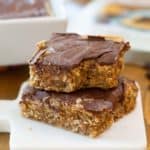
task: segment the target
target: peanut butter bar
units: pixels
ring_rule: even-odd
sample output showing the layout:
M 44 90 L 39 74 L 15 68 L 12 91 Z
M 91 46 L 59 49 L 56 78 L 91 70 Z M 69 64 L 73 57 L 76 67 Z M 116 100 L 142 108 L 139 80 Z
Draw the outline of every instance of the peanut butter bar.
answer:
M 119 80 L 119 85 L 115 88 L 104 90 L 97 88 L 81 89 L 77 91 L 70 93 L 60 93 L 49 91 L 39 90 L 34 88 L 29 85 L 26 86 L 22 95 L 20 104 L 22 113 L 25 117 L 40 121 L 75 132 L 93 137 L 95 137 L 99 135 L 112 125 L 114 121 L 126 114 L 130 112 L 135 107 L 137 92 L 137 87 L 133 81 L 123 78 Z
M 72 92 L 82 88 L 99 87 L 105 89 L 107 89 L 118 86 L 118 77 L 123 67 L 123 58 L 124 54 L 130 47 L 128 42 L 119 41 L 115 41 L 102 36 L 81 36 L 77 34 L 65 33 L 53 33 L 49 41 L 43 41 L 38 44 L 38 49 L 34 55 L 31 59 L 29 63 L 30 69 L 30 85 L 38 89 L 51 90 L 59 92 Z

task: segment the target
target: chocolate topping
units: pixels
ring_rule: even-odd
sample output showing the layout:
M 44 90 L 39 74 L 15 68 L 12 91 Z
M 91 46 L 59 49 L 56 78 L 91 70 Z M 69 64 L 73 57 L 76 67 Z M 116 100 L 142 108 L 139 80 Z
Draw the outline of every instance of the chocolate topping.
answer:
M 48 13 L 45 6 L 46 2 L 49 2 L 46 0 L 0 0 L 0 19 L 4 19 L 19 18 L 29 17 L 44 16 L 48 16 Z
M 87 59 L 96 58 L 98 63 L 103 64 L 111 64 L 115 63 L 122 51 L 125 51 L 129 49 L 129 43 L 120 42 L 116 42 L 111 40 L 107 40 L 103 37 L 99 36 L 86 36 L 84 37 L 77 34 L 70 33 L 53 33 L 49 41 L 47 43 L 46 51 L 44 55 L 41 55 L 42 59 L 36 58 L 38 57 L 33 57 L 30 62 L 30 64 L 41 63 L 44 65 L 55 65 L 66 68 L 73 67 L 77 65 L 82 61 Z
M 117 102 L 122 102 L 124 99 L 124 86 L 126 82 L 133 82 L 129 80 L 125 81 L 124 79 L 120 79 L 118 87 L 106 90 L 98 89 L 100 88 L 83 89 L 70 93 L 58 93 L 56 92 L 39 90 L 32 87 L 28 86 L 25 88 L 23 93 L 22 100 L 36 100 L 43 101 L 53 99 L 62 103 L 65 103 L 69 105 L 72 104 L 80 103 L 83 107 L 84 109 L 88 111 L 99 112 L 104 110 L 112 110 Z

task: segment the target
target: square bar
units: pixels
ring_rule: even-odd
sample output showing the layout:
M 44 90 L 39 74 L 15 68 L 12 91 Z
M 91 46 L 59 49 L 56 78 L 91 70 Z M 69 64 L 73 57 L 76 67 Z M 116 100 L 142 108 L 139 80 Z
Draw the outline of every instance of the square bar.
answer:
M 48 91 L 40 90 L 34 88 L 28 85 L 25 88 L 22 95 L 20 104 L 22 113 L 25 117 L 44 122 L 51 124 L 55 126 L 64 128 L 71 131 L 92 137 L 96 137 L 102 133 L 113 124 L 113 122 L 120 118 L 131 111 L 135 106 L 135 102 L 137 94 L 137 89 L 136 85 L 133 81 L 123 78 L 119 80 L 118 87 L 106 90 L 98 89 L 100 88 L 83 89 L 70 93 L 60 93 Z
M 38 44 L 38 49 L 34 55 L 31 59 L 29 63 L 30 69 L 30 84 L 34 87 L 39 89 L 50 90 L 60 92 L 72 92 L 76 90 L 84 88 L 99 87 L 104 89 L 108 89 L 113 87 L 117 87 L 118 83 L 118 78 L 123 67 L 123 58 L 124 54 L 130 47 L 128 42 L 118 41 L 111 40 L 110 38 L 99 36 L 81 36 L 77 34 L 69 33 L 53 33 L 49 41 L 43 41 Z

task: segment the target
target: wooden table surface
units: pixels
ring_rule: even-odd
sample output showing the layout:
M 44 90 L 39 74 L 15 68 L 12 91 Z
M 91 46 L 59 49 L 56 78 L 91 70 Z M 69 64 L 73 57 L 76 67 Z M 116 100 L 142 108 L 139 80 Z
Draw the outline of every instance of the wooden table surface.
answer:
M 7 71 L 0 72 L 0 99 L 14 99 L 17 95 L 19 88 L 22 82 L 26 80 L 28 77 L 28 67 L 26 66 L 22 66 L 14 69 L 10 69 Z M 145 71 L 143 68 L 133 65 L 126 65 L 122 74 L 130 78 L 138 81 L 141 87 L 143 100 L 144 113 L 145 123 L 147 134 L 148 143 L 149 147 L 148 149 L 150 150 L 150 87 L 147 86 L 150 86 L 150 81 L 147 80 L 145 76 Z M 0 150 L 9 150 L 9 134 L 7 133 L 0 133 Z

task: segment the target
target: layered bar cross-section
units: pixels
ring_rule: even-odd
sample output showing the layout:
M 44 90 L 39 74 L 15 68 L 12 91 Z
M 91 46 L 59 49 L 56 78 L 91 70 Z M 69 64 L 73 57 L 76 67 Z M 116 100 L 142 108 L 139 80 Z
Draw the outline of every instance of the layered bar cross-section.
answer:
M 36 89 L 28 85 L 24 88 L 20 103 L 22 113 L 25 117 L 40 121 L 75 132 L 93 137 L 97 136 L 103 132 L 112 125 L 114 121 L 126 114 L 130 112 L 134 108 L 136 103 L 137 89 L 135 82 L 124 78 L 121 78 L 117 87 L 112 89 L 104 90 L 97 88 L 81 89 L 77 91 L 70 93 L 59 93 L 55 92 Z
M 39 89 L 50 90 L 60 92 L 72 92 L 79 89 L 86 88 L 97 87 L 105 89 L 108 89 L 113 87 L 117 87 L 118 83 L 118 78 L 123 67 L 123 58 L 124 54 L 130 47 L 128 42 L 119 41 L 115 41 L 102 36 L 82 36 L 77 34 L 65 33 L 53 33 L 48 41 L 43 41 L 38 44 L 38 49 L 34 55 L 31 59 L 29 63 L 30 69 L 30 84 L 34 87 Z

